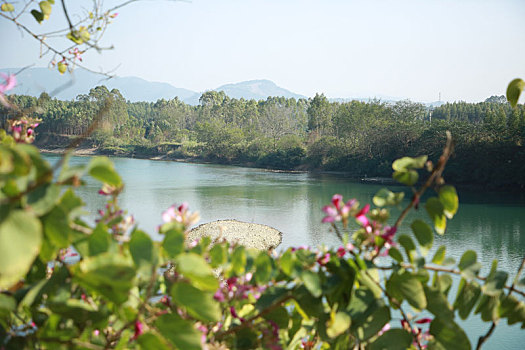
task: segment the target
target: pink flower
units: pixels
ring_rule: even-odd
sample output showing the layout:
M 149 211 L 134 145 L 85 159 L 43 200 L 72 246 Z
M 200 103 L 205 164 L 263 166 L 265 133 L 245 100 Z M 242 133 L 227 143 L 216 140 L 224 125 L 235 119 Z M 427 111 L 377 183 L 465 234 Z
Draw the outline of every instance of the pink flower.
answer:
M 5 84 L 0 84 L 0 94 L 2 94 L 12 89 L 16 86 L 16 78 L 14 74 L 10 74 L 8 75 L 0 72 L 0 76 L 5 80 Z
M 74 59 L 78 59 L 81 63 L 82 61 L 82 59 L 81 54 L 84 52 L 79 51 L 78 48 L 73 49 L 75 50 L 69 50 L 69 54 L 74 55 Z
M 5 84 L 0 84 L 0 103 L 6 107 L 9 108 L 10 106 L 4 95 L 6 91 L 8 91 L 14 88 L 16 84 L 16 78 L 14 74 L 11 74 L 7 75 L 3 73 L 0 72 L 0 76 L 5 80 Z
M 346 254 L 346 251 L 344 247 L 339 247 L 337 251 L 336 255 L 341 258 L 342 257 Z
M 367 204 L 355 215 L 356 220 L 361 223 L 361 225 L 365 227 L 370 225 L 368 218 L 366 216 L 370 209 L 370 206 L 371 205 Z
M 333 196 L 331 201 L 333 205 L 338 211 L 340 210 L 340 206 L 342 201 L 342 195 L 338 194 L 333 195 Z
M 323 266 L 327 264 L 330 260 L 330 256 L 331 257 L 329 253 L 326 253 L 317 259 L 318 264 L 322 265 Z
M 137 339 L 142 333 L 143 335 L 143 324 L 138 320 L 137 320 L 134 325 L 134 334 L 133 339 Z
M 422 324 L 431 323 L 432 321 L 432 319 L 430 318 L 424 318 L 420 319 L 414 322 L 417 324 Z
M 220 302 L 224 302 L 225 300 L 224 294 L 223 293 L 221 289 L 218 289 L 215 293 L 213 297 L 216 301 Z
M 95 329 L 93 332 L 94 335 L 97 336 L 101 333 L 100 332 L 98 329 Z
M 385 229 L 385 233 L 380 236 L 385 240 L 384 247 L 385 248 L 386 248 L 381 255 L 384 256 L 388 255 L 389 249 L 396 246 L 396 244 L 393 240 L 394 235 L 397 231 L 397 227 L 396 226 L 388 227 L 388 225 Z
M 322 219 L 322 223 L 331 223 L 343 220 L 343 224 L 346 224 L 346 220 L 352 207 L 356 201 L 355 199 L 350 200 L 343 205 L 343 198 L 341 194 L 336 194 L 332 196 L 331 205 L 327 205 L 322 208 L 322 211 L 327 215 Z
M 174 221 L 182 223 L 186 226 L 190 226 L 195 223 L 199 220 L 199 216 L 198 212 L 192 213 L 188 211 L 188 204 L 185 202 L 177 207 L 174 204 L 162 213 L 162 218 L 165 223 L 173 222 Z
M 322 208 L 322 210 L 328 216 L 326 216 L 322 219 L 322 223 L 327 223 L 331 222 L 340 221 L 341 219 L 341 217 L 338 212 L 337 209 L 331 206 L 327 205 Z

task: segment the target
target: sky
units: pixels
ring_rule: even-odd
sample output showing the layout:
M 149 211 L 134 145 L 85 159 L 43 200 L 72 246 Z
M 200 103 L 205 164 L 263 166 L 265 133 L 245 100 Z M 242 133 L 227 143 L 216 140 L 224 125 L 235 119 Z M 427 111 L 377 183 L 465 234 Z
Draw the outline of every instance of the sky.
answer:
M 118 16 L 109 27 L 103 43 L 116 46 L 112 51 L 86 53 L 84 61 L 88 67 L 108 71 L 117 67 L 118 76 L 137 76 L 150 81 L 166 82 L 178 87 L 199 91 L 212 89 L 224 84 L 256 79 L 269 79 L 282 87 L 307 96 L 323 93 L 329 97 L 349 98 L 356 97 L 405 98 L 425 103 L 440 100 L 478 102 L 492 95 L 503 95 L 508 84 L 515 77 L 525 78 L 525 0 L 236 0 L 214 0 L 170 1 L 155 0 L 133 3 L 119 10 Z M 47 66 L 50 56 L 39 60 L 40 45 L 28 35 L 22 36 L 12 23 L 0 18 L 0 68 L 30 66 Z M 52 16 L 63 16 L 56 4 Z M 45 23 L 38 29 L 47 30 L 53 24 Z M 26 17 L 27 24 L 33 19 Z

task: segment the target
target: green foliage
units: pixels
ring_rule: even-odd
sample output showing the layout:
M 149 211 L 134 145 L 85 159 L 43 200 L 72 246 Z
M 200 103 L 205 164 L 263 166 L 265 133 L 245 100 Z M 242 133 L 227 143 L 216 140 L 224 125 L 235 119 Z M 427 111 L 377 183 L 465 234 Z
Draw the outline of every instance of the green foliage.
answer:
M 442 246 L 427 262 L 427 253 L 432 249 L 434 238 L 433 228 L 421 218 L 415 218 L 409 225 L 415 237 L 397 231 L 397 226 L 387 226 L 391 215 L 385 207 L 402 205 L 403 194 L 381 189 L 372 200 L 377 208 L 346 203 L 336 195 L 332 202 L 334 225 L 355 216 L 360 227 L 353 231 L 346 224 L 340 229 L 351 243 L 336 249 L 288 249 L 275 254 L 204 239 L 192 244 L 186 242 L 187 227 L 196 217 L 184 206 L 172 207 L 170 219 L 159 227 L 160 241 L 153 241 L 149 234 L 140 230 L 117 204 L 123 182 L 108 158 L 93 158 L 87 166 L 71 167 L 66 156 L 56 176 L 34 147 L 15 143 L 10 136 L 3 135 L 0 150 L 0 343 L 8 348 L 35 348 L 201 349 L 204 341 L 209 347 L 247 348 L 296 348 L 302 344 L 316 348 L 339 348 L 402 349 L 421 345 L 439 349 L 468 349 L 472 346 L 454 318 L 465 319 L 473 314 L 487 322 L 505 319 L 511 324 L 525 325 L 525 304 L 508 289 L 509 274 L 493 265 L 487 276 L 480 276 L 481 266 L 474 251 L 466 251 L 455 268 L 434 267 L 453 263 Z M 425 206 L 437 233 L 444 234 L 446 221 L 458 212 L 458 197 L 455 189 L 435 178 L 436 196 L 427 199 Z M 84 175 L 99 181 L 108 202 L 96 225 L 89 225 L 81 219 L 83 203 L 74 193 L 75 187 L 82 185 Z M 423 171 L 427 157 L 407 158 L 394 162 L 395 172 Z M 398 319 L 401 310 L 402 328 L 387 329 Z M 450 274 L 461 274 L 459 286 L 454 285 Z M 219 103 L 211 100 L 202 105 L 211 108 Z M 292 148 L 298 145 L 295 139 L 285 139 Z M 409 209 L 422 194 L 417 191 Z M 431 323 L 421 318 L 432 314 Z M 92 93 L 108 94 L 103 89 Z
M 436 164 L 445 131 L 450 129 L 456 140 L 455 155 L 450 161 L 445 174 L 447 181 L 459 184 L 474 184 L 493 187 L 521 189 L 525 185 L 522 168 L 525 161 L 525 107 L 520 103 L 514 108 L 499 97 L 475 104 L 460 102 L 429 108 L 405 100 L 392 105 L 374 101 L 367 103 L 355 101 L 343 103 L 331 102 L 321 95 L 307 101 L 272 97 L 262 101 L 230 99 L 225 94 L 206 92 L 199 106 L 188 105 L 176 99 L 128 103 L 118 90 L 109 90 L 103 86 L 97 86 L 87 94 L 77 96 L 75 101 L 46 100 L 25 96 L 9 96 L 10 101 L 31 111 L 38 109 L 41 113 L 36 115 L 44 121 L 38 128 L 37 144 L 42 148 L 65 147 L 71 142 L 71 137 L 84 134 L 95 119 L 100 127 L 81 145 L 88 148 L 97 147 L 100 154 L 140 157 L 162 157 L 166 159 L 195 158 L 213 162 L 292 170 L 312 169 L 344 171 L 358 178 L 391 176 L 391 166 L 393 159 L 400 158 L 394 165 L 394 178 L 402 184 L 413 185 L 418 182 L 422 166 L 433 166 L 425 160 Z M 11 111 L 0 108 L 0 117 L 8 118 L 15 114 Z M 71 66 L 59 61 L 58 69 L 65 73 Z M 422 152 L 429 155 L 428 159 L 424 157 L 401 157 L 405 155 L 416 155 Z M 106 112 L 102 113 L 105 101 L 111 101 Z
M 525 82 L 521 79 L 517 78 L 510 82 L 507 89 L 506 95 L 507 99 L 513 107 L 516 107 L 519 98 L 521 94 L 525 87 Z

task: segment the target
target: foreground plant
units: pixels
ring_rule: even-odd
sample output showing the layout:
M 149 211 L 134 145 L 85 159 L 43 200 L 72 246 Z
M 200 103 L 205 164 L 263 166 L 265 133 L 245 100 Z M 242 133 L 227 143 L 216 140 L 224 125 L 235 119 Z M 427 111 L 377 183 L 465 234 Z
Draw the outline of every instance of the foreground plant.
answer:
M 394 179 L 412 188 L 412 197 L 396 221 L 390 221 L 389 206 L 401 206 L 405 194 L 381 189 L 370 204 L 361 205 L 354 199 L 344 202 L 342 195 L 335 195 L 330 205 L 324 206 L 325 219 L 341 240 L 341 246 L 331 249 L 291 248 L 277 254 L 249 249 L 205 238 L 196 242 L 186 242 L 186 231 L 199 217 L 184 204 L 171 206 L 162 214 L 161 241 L 153 241 L 117 203 L 123 182 L 108 158 L 94 158 L 85 166 L 69 166 L 67 155 L 53 168 L 30 143 L 32 138 L 20 138 L 14 126 L 32 124 L 23 118 L 10 122 L 12 136 L 1 130 L 0 140 L 0 348 L 149 349 L 225 349 L 229 348 L 304 349 L 335 348 L 402 349 L 406 348 L 471 349 L 469 339 L 456 322 L 456 318 L 466 319 L 473 312 L 491 325 L 476 346 L 480 348 L 501 320 L 525 326 L 525 293 L 517 289 L 525 280 L 519 280 L 524 263 L 513 280 L 493 262 L 489 275 L 480 276 L 481 266 L 474 251 L 466 251 L 458 263 L 446 256 L 446 247 L 439 247 L 431 259 L 428 255 L 434 240 L 434 233 L 445 234 L 447 222 L 458 211 L 458 198 L 454 187 L 444 184 L 442 173 L 453 148 L 450 134 L 443 154 L 434 165 L 424 157 L 399 159 L 393 163 Z M 81 216 L 84 203 L 74 194 L 75 187 L 82 186 L 84 176 L 90 176 L 101 182 L 100 194 L 108 198 L 106 207 L 100 210 L 95 224 L 88 224 Z M 420 217 L 403 227 L 407 212 L 418 207 L 425 208 L 429 218 Z M 419 187 L 415 187 L 423 170 L 428 174 Z M 423 194 L 432 189 L 436 194 L 423 201 Z M 461 279 L 457 288 L 452 283 L 455 274 Z

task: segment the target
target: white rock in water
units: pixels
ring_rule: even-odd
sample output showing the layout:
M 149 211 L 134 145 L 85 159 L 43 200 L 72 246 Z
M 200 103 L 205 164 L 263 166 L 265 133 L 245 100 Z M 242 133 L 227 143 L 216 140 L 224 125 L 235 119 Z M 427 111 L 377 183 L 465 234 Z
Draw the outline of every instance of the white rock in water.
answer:
M 261 250 L 269 250 L 274 249 L 282 242 L 282 233 L 279 231 L 269 226 L 260 224 L 242 222 L 235 220 L 220 220 L 213 222 L 203 224 L 193 229 L 188 233 L 187 240 L 190 242 L 205 236 L 209 236 L 212 240 L 219 240 L 224 239 L 230 243 L 235 243 L 249 248 L 253 248 Z

